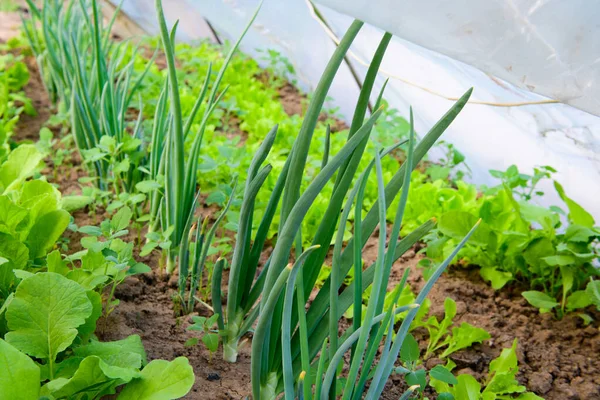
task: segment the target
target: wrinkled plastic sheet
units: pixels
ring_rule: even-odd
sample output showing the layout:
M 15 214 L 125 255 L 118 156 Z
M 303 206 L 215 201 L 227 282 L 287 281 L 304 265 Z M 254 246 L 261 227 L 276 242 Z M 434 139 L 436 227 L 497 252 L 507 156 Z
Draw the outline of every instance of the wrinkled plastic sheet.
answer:
M 494 41 L 492 37 L 479 37 L 483 33 L 467 35 L 462 52 L 459 39 L 446 38 L 453 30 L 434 31 L 435 26 L 440 25 L 442 3 L 452 4 L 453 10 L 471 9 L 475 12 L 491 5 L 505 5 L 506 1 L 444 1 L 420 0 L 424 4 L 440 3 L 438 9 L 422 7 L 415 1 L 371 0 L 365 10 L 340 8 L 344 6 L 358 6 L 366 2 L 319 0 L 352 15 L 354 11 L 365 20 L 374 24 L 366 24 L 352 46 L 352 51 L 363 60 L 369 61 L 383 33 L 382 29 L 411 29 L 415 37 L 393 37 L 381 68 L 417 85 L 391 79 L 387 87 L 385 96 L 391 106 L 406 116 L 410 105 L 414 108 L 417 132 L 424 134 L 452 105 L 451 101 L 424 91 L 416 86 L 426 87 L 446 96 L 459 96 L 470 87 L 475 87 L 472 99 L 490 102 L 518 102 L 544 100 L 542 96 L 532 93 L 521 85 L 516 86 L 498 79 L 472 66 L 437 52 L 445 40 L 453 40 L 459 56 L 475 58 L 475 53 L 464 49 Z M 593 214 L 600 221 L 600 132 L 600 118 L 565 104 L 532 105 L 523 107 L 497 107 L 469 104 L 442 137 L 464 153 L 473 172 L 472 181 L 490 185 L 499 183 L 488 174 L 489 169 L 505 169 L 514 163 L 526 174 L 536 165 L 551 165 L 559 171 L 556 177 L 565 187 L 567 193 Z M 313 17 L 304 0 L 265 0 L 257 20 L 242 43 L 242 50 L 266 65 L 258 49 L 275 49 L 287 57 L 295 67 L 299 86 L 307 91 L 314 89 L 335 46 L 321 26 Z M 202 20 L 208 20 L 222 39 L 235 40 L 258 4 L 258 0 L 164 0 L 165 11 L 171 23 L 180 18 L 179 39 L 186 40 L 210 37 L 209 32 L 197 32 Z M 351 117 L 359 89 L 347 65 L 342 65 L 329 93 L 335 106 L 347 120 Z M 154 2 L 146 0 L 124 0 L 124 12 L 152 34 L 157 32 Z M 337 36 L 341 37 L 353 18 L 318 3 L 319 9 Z M 547 194 L 539 202 L 544 205 L 562 205 L 550 183 L 541 186 Z M 387 17 L 399 19 L 387 27 L 373 20 L 381 5 L 387 5 Z M 586 2 L 587 7 L 597 8 L 598 2 L 573 0 L 557 1 L 540 3 L 572 3 L 575 8 Z M 367 69 L 351 57 L 350 62 L 361 80 Z M 525 51 L 515 60 L 526 69 L 531 55 Z M 600 56 L 596 43 L 588 43 L 586 52 Z M 557 38 L 565 23 L 561 20 L 554 23 Z M 376 80 L 376 93 L 386 78 L 383 74 Z M 549 10 L 550 4 L 546 4 L 538 13 Z M 538 3 L 513 0 L 515 4 Z M 547 72 L 531 70 L 544 76 Z M 485 60 L 490 60 L 489 54 L 484 52 Z M 535 81 L 538 88 L 545 86 Z M 502 75 L 507 82 L 511 77 Z
M 476 67 L 485 72 L 521 88 L 552 98 L 600 116 L 600 2 L 585 0 L 407 0 L 315 0 L 321 4 L 360 19 L 411 42 Z

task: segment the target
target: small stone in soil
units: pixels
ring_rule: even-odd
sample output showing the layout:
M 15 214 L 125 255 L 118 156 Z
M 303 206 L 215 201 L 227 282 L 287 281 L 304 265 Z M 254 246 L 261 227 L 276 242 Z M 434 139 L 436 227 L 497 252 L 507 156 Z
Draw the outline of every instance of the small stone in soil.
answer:
M 210 381 L 215 381 L 220 380 L 220 375 L 217 373 L 216 373 L 212 372 L 214 373 L 209 373 L 207 376 L 207 380 Z

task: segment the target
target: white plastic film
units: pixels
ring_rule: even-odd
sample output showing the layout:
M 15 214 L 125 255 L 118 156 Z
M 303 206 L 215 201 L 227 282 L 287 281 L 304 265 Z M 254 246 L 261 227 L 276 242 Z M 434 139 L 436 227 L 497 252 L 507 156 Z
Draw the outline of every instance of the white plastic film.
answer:
M 498 184 L 488 173 L 489 169 L 505 169 L 514 163 L 526 174 L 536 165 L 551 165 L 560 172 L 555 176 L 564 186 L 569 196 L 600 218 L 600 162 L 600 118 L 565 104 L 532 105 L 521 107 L 495 107 L 469 103 L 444 135 L 444 139 L 454 144 L 465 154 L 473 172 L 472 181 L 484 184 Z M 399 79 L 391 78 L 385 96 L 392 107 L 407 115 L 409 104 L 415 109 L 417 132 L 425 133 L 453 103 L 444 97 L 459 96 L 470 87 L 475 87 L 473 99 L 480 102 L 515 103 L 544 100 L 540 96 L 497 79 L 471 66 L 395 36 L 383 61 L 382 70 Z M 314 17 L 305 0 L 265 0 L 256 22 L 242 43 L 242 50 L 260 60 L 258 49 L 275 49 L 287 57 L 296 69 L 300 86 L 306 91 L 314 88 L 335 46 L 331 39 Z M 179 30 L 181 40 L 206 37 L 209 33 L 199 34 L 194 31 L 205 17 L 223 39 L 235 40 L 254 10 L 259 0 L 163 0 L 169 22 L 182 17 Z M 450 29 L 437 31 L 431 27 L 439 21 L 427 16 L 440 12 L 434 7 L 419 14 L 408 9 L 387 8 L 387 16 L 409 19 L 401 29 L 414 29 L 415 35 L 421 31 L 421 39 L 441 43 Z M 348 67 L 344 65 L 333 83 L 330 95 L 344 117 L 350 118 L 358 93 L 358 87 Z M 369 62 L 383 31 L 367 23 L 351 48 L 356 57 L 348 57 L 361 80 L 367 70 L 358 60 Z M 149 32 L 156 32 L 154 2 L 145 0 L 125 0 L 124 11 Z M 353 19 L 324 6 L 317 5 L 337 37 L 341 37 Z M 464 0 L 453 2 L 422 0 L 421 3 L 451 3 L 454 9 L 464 8 L 461 15 L 473 8 L 473 12 L 480 12 L 483 3 L 507 3 L 499 0 L 491 1 Z M 413 5 L 414 1 L 370 0 L 368 12 L 361 13 L 363 19 L 373 18 L 379 5 Z M 551 185 L 546 185 L 542 205 L 562 204 Z M 483 45 L 494 40 L 480 32 L 481 37 L 467 37 L 465 47 Z M 365 2 L 341 0 L 333 6 L 357 6 Z M 525 64 L 530 62 L 529 52 L 523 50 L 524 55 L 516 61 Z M 597 42 L 582 41 L 596 50 L 596 58 L 600 57 Z M 575 5 L 585 3 L 597 10 L 596 2 L 568 1 Z M 552 4 L 545 4 L 534 15 L 541 16 Z M 558 18 L 568 14 L 562 12 L 554 22 L 554 27 L 564 25 Z M 383 72 L 376 82 L 379 88 L 386 76 Z M 573 72 L 594 64 L 587 64 L 577 67 L 573 64 Z M 533 1 L 527 3 L 564 3 L 558 0 L 553 2 Z M 550 73 L 541 68 L 540 77 Z M 596 23 L 588 29 L 599 29 Z M 461 49 L 457 38 L 456 48 Z M 528 35 L 521 35 L 524 42 Z M 596 11 L 590 10 L 588 17 Z M 516 4 L 526 3 L 514 0 Z

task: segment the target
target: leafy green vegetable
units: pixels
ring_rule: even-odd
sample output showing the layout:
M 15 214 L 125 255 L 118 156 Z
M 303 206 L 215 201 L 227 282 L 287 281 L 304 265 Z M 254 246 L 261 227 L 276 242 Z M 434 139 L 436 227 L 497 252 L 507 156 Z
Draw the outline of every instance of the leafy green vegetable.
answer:
M 38 399 L 40 390 L 40 369 L 33 360 L 2 339 L 0 339 L 0 400 L 21 400 Z
M 193 368 L 189 364 L 187 358 L 180 357 L 170 362 L 162 360 L 155 360 L 151 362 L 141 371 L 139 379 L 135 380 L 125 387 L 117 399 L 121 400 L 167 400 L 176 399 L 185 396 L 191 388 L 194 382 Z
M 78 334 L 77 327 L 83 324 L 92 312 L 92 306 L 83 288 L 76 283 L 56 273 L 39 273 L 22 281 L 18 287 L 13 300 L 9 306 L 6 315 L 10 332 L 5 335 L 6 341 L 19 350 L 31 356 L 48 361 L 51 378 L 54 373 L 54 365 L 57 355 L 68 348 Z

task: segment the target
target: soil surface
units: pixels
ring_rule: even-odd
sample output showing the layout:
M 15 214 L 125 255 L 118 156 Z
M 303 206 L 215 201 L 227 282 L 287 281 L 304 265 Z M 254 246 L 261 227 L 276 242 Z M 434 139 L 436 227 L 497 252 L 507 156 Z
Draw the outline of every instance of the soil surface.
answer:
M 518 340 L 519 370 L 518 380 L 529 389 L 548 400 L 600 399 L 600 313 L 588 309 L 595 321 L 587 327 L 577 315 L 568 315 L 559 322 L 549 314 L 541 315 L 522 298 L 518 288 L 495 291 L 480 279 L 477 268 L 465 269 L 452 269 L 441 277 L 430 295 L 433 315 L 443 316 L 443 300 L 448 296 L 456 300 L 458 312 L 454 323 L 468 322 L 489 331 L 493 339 L 451 355 L 460 373 L 470 373 L 481 379 L 486 375 L 489 362 L 500 354 L 501 349 L 511 346 L 515 336 Z M 250 372 L 249 343 L 241 352 L 237 363 L 231 364 L 222 361 L 219 352 L 213 359 L 203 346 L 186 347 L 185 343 L 195 335 L 185 329 L 190 325 L 190 316 L 177 318 L 173 306 L 173 280 L 167 282 L 159 269 L 158 255 L 152 255 L 140 260 L 154 268 L 152 273 L 130 278 L 117 289 L 116 296 L 121 303 L 106 321 L 99 321 L 98 335 L 105 340 L 121 339 L 131 334 L 140 334 L 150 360 L 160 358 L 169 360 L 179 356 L 188 357 L 196 375 L 196 383 L 186 399 L 242 399 L 250 393 Z M 13 138 L 17 140 L 36 140 L 38 131 L 50 115 L 51 108 L 33 61 L 28 62 L 32 77 L 25 93 L 33 99 L 38 112 L 37 117 L 23 117 Z M 84 174 L 78 155 L 74 153 L 73 158 L 57 173 L 59 186 L 68 194 L 78 192 L 80 186 L 77 180 Z M 390 284 L 398 282 L 405 268 L 413 269 L 409 282 L 415 292 L 425 283 L 415 265 L 419 258 L 412 249 L 394 265 Z M 289 113 L 300 112 L 303 101 L 299 93 L 288 88 L 281 93 Z M 389 381 L 384 398 L 397 399 L 406 387 L 401 377 L 395 377 Z M 366 246 L 364 257 L 367 265 L 376 257 L 377 238 L 372 238 Z M 85 225 L 96 219 L 89 216 L 85 210 L 73 214 L 77 225 Z M 70 233 L 70 248 L 75 251 L 78 236 Z M 207 307 L 198 306 L 197 313 L 204 315 L 211 314 Z M 434 358 L 425 361 L 429 369 L 441 361 Z M 425 348 L 423 332 L 415 331 L 417 337 Z

